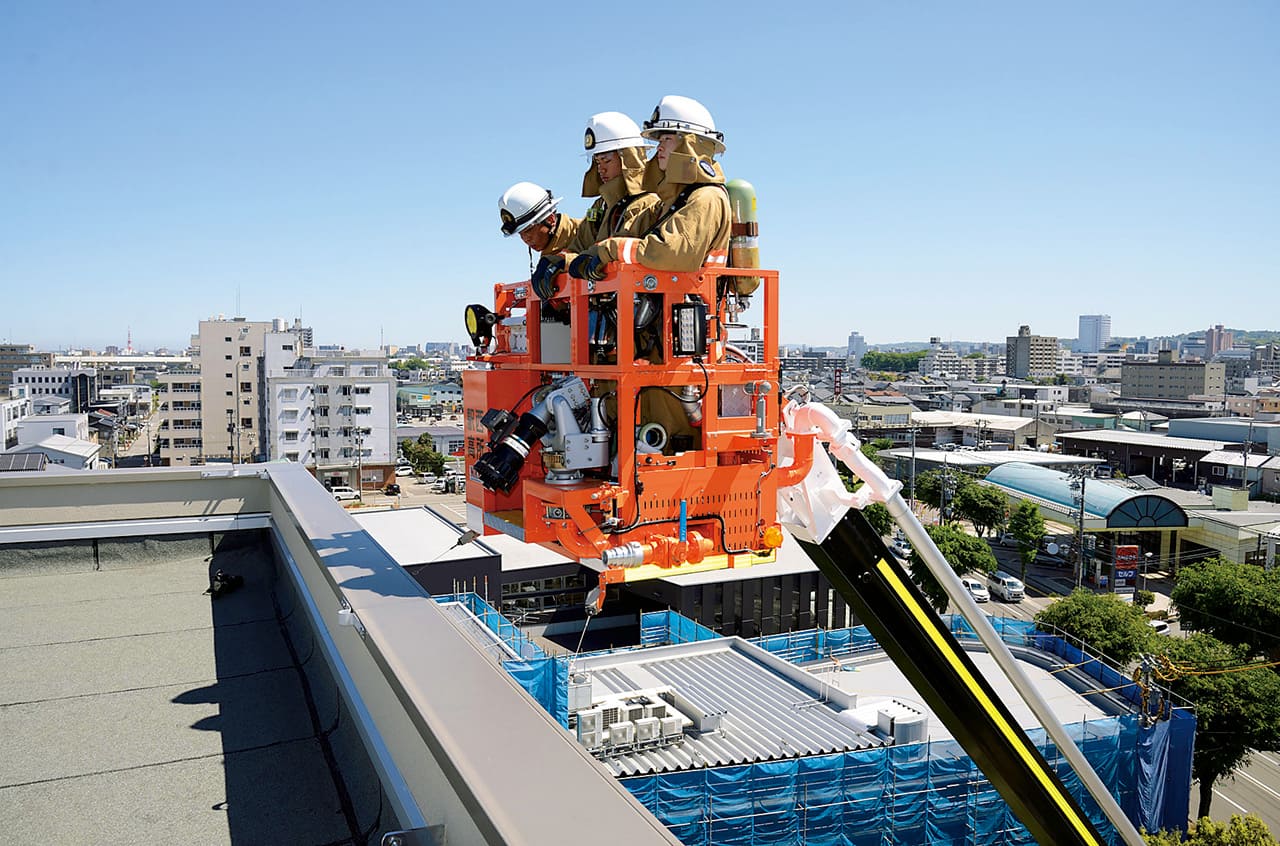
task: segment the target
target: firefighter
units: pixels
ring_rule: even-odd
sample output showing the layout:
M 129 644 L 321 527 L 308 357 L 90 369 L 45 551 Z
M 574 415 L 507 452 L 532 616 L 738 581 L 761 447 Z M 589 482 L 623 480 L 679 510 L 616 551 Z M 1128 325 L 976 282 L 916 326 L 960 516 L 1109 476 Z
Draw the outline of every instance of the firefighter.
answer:
M 643 190 L 646 166 L 646 142 L 639 127 L 631 118 L 619 112 L 605 112 L 594 115 L 588 120 L 583 142 L 584 150 L 591 158 L 583 180 L 582 197 L 597 197 L 577 227 L 562 256 L 544 256 L 531 280 L 535 292 L 545 300 L 556 293 L 555 278 L 572 259 L 606 238 L 644 235 L 658 219 L 660 202 L 656 194 Z M 576 222 L 562 215 L 559 228 L 571 226 Z
M 725 266 L 732 222 L 723 172 L 714 157 L 724 152 L 723 133 L 717 131 L 710 113 L 699 101 L 671 94 L 662 99 L 645 125 L 641 136 L 660 142 L 646 169 L 644 186 L 657 192 L 662 204 L 657 222 L 642 236 L 609 237 L 572 261 L 568 270 L 573 277 L 598 280 L 604 278 L 604 264 L 614 261 L 639 264 L 656 270 L 693 271 L 706 264 Z
M 556 211 L 561 198 L 553 198 L 552 191 L 530 182 L 518 182 L 510 187 L 500 198 L 499 203 L 502 233 L 505 238 L 517 233 L 529 249 L 537 251 L 544 256 L 559 253 L 566 247 L 576 231 L 577 221 Z

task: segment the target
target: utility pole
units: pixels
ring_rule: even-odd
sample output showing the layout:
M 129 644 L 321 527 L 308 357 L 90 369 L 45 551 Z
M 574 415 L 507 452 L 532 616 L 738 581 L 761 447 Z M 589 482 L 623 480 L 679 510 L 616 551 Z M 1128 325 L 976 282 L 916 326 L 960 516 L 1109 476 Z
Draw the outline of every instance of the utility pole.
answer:
M 1248 463 L 1248 458 L 1252 447 L 1253 421 L 1251 418 L 1250 420 L 1247 437 L 1244 444 L 1243 457 L 1242 488 L 1248 491 L 1250 487 L 1247 479 Z
M 1081 467 L 1076 482 L 1071 483 L 1073 488 L 1077 487 L 1077 481 L 1079 491 L 1078 530 L 1076 580 L 1076 588 L 1081 587 L 1084 568 L 1084 540 L 1085 502 L 1087 474 L 1086 468 Z
M 363 487 L 362 476 L 362 448 L 364 440 L 363 430 L 357 426 L 355 430 L 355 437 L 357 464 L 357 483 L 356 487 L 358 500 L 362 502 Z
M 909 486 L 909 494 L 910 506 L 913 513 L 915 508 L 914 486 L 916 473 L 916 438 L 918 427 L 914 422 L 909 422 L 909 430 L 911 441 L 911 456 Z

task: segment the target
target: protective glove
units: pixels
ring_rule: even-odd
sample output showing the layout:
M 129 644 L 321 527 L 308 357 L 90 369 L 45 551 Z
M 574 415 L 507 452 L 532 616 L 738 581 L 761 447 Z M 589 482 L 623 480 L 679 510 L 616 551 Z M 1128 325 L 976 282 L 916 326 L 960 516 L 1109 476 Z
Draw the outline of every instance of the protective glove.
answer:
M 563 256 L 558 255 L 549 257 L 542 257 L 537 264 L 530 280 L 534 291 L 542 300 L 549 300 L 557 293 L 557 286 L 554 278 L 564 270 L 565 260 Z
M 584 254 L 578 256 L 570 263 L 568 271 L 571 277 L 598 281 L 604 279 L 606 275 L 604 263 L 594 255 Z

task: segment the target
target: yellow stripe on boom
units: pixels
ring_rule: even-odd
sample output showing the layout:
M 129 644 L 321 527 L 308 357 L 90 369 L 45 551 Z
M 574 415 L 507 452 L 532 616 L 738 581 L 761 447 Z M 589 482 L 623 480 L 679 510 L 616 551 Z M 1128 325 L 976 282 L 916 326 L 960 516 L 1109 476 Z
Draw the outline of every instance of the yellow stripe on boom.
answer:
M 915 618 L 921 629 L 927 633 L 937 650 L 946 657 L 957 677 L 961 679 L 992 719 L 1009 744 L 1016 749 L 1024 763 L 1050 795 L 1085 842 L 1094 840 L 1090 828 L 1072 807 L 1063 793 L 1061 785 L 1051 778 L 1044 768 L 1042 761 L 1035 757 L 1023 741 L 1019 730 L 1008 722 L 958 656 L 955 644 L 943 637 L 934 624 L 931 614 L 920 605 L 888 563 L 881 558 L 875 567 Z

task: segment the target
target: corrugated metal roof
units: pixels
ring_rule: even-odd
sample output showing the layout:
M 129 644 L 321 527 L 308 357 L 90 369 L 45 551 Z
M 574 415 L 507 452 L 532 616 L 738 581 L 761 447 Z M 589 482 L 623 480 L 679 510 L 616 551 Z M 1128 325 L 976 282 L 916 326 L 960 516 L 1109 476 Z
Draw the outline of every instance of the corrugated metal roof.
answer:
M 883 746 L 882 739 L 839 717 L 848 694 L 833 690 L 811 675 L 794 667 L 787 675 L 773 664 L 786 664 L 765 651 L 736 637 L 711 641 L 582 659 L 574 663 L 574 671 L 591 675 L 593 699 L 666 685 L 707 713 L 724 713 L 721 731 L 688 733 L 679 745 L 630 752 L 601 760 L 618 777 L 774 760 Z
M 1126 444 L 1133 446 L 1148 446 L 1166 449 L 1210 452 L 1221 449 L 1229 442 L 1181 437 L 1117 429 L 1109 429 L 1080 432 L 1058 433 L 1057 438 L 1062 441 L 1084 441 Z

